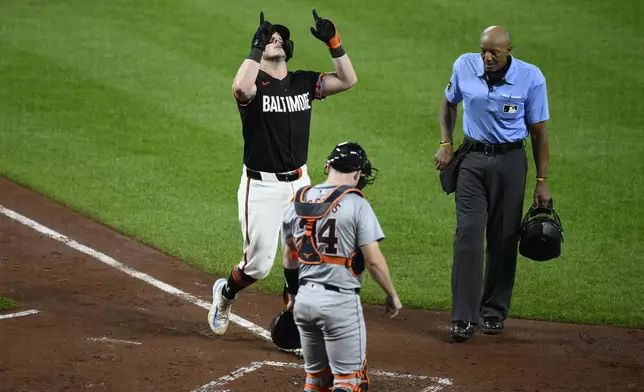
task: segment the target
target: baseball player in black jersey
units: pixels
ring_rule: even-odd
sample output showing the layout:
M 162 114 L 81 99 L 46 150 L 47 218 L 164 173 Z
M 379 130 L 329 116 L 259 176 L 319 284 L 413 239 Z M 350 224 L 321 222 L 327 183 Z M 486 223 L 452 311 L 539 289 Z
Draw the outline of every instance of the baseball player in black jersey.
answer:
M 223 335 L 228 327 L 231 308 L 240 291 L 268 275 L 272 267 L 277 250 L 283 214 L 298 189 L 311 183 L 307 170 L 307 162 L 312 104 L 314 100 L 322 100 L 326 97 L 349 89 L 355 85 L 357 78 L 349 58 L 343 49 L 338 31 L 332 21 L 322 18 L 313 10 L 315 28 L 311 27 L 311 35 L 328 45 L 335 72 L 321 72 L 306 70 L 288 71 L 286 63 L 293 57 L 294 45 L 287 27 L 264 20 L 264 14 L 260 12 L 260 24 L 252 40 L 251 51 L 238 70 L 233 82 L 232 91 L 241 116 L 244 144 L 243 165 L 238 195 L 238 214 L 243 237 L 243 258 L 233 269 L 227 279 L 218 279 L 213 286 L 213 300 L 208 316 L 209 326 L 216 335 Z

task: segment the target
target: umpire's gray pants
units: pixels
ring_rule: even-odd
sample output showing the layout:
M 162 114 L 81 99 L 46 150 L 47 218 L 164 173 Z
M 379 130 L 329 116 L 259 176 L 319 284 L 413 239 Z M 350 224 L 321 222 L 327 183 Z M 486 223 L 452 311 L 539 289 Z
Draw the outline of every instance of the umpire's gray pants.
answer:
M 298 328 L 307 373 L 305 390 L 312 392 L 322 390 L 326 387 L 352 387 L 359 384 L 367 377 L 362 371 L 366 361 L 366 330 L 362 307 L 359 295 L 351 292 L 338 292 L 326 290 L 323 286 L 315 283 L 307 283 L 299 288 L 293 311 L 294 315 L 294 320 Z
M 518 235 L 522 219 L 527 171 L 527 158 L 525 149 L 521 148 L 497 155 L 487 155 L 483 152 L 471 151 L 463 158 L 459 171 L 455 196 L 457 225 L 454 240 L 454 249 L 452 273 L 452 320 L 461 320 L 477 323 L 480 317 L 495 316 L 505 319 L 509 312 L 516 271 Z M 487 243 L 485 275 L 483 280 L 484 254 L 484 235 Z

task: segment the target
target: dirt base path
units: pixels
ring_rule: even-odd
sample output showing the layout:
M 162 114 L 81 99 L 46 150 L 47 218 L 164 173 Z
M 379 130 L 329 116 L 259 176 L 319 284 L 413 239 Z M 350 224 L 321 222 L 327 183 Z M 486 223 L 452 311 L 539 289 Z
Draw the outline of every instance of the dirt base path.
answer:
M 202 391 L 302 391 L 302 361 L 291 354 L 279 351 L 266 339 L 233 323 L 224 337 L 213 337 L 206 322 L 207 310 L 195 303 L 161 290 L 0 213 L 0 294 L 18 300 L 24 308 L 0 314 L 33 309 L 39 312 L 21 317 L 0 319 L 0 391 L 194 391 L 205 385 Z M 456 344 L 448 341 L 449 313 L 406 310 L 395 320 L 387 319 L 380 307 L 364 306 L 368 329 L 368 357 L 373 376 L 373 391 L 644 391 L 644 330 L 640 330 L 509 320 L 504 335 L 494 337 L 478 335 L 468 343 Z M 0 178 L 0 205 L 132 268 L 207 302 L 211 300 L 210 288 L 215 278 L 139 243 L 6 180 Z M 281 306 L 281 298 L 251 290 L 243 293 L 232 312 L 266 329 Z

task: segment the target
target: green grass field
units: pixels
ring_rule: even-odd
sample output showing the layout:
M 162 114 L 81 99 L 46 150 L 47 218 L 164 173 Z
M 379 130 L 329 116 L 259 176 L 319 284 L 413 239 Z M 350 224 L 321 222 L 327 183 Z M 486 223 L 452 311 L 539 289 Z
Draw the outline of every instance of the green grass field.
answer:
M 1 311 L 11 310 L 16 308 L 20 305 L 15 300 L 5 297 L 0 297 L 0 311 Z
M 539 65 L 548 80 L 550 107 L 550 190 L 566 231 L 562 258 L 542 264 L 520 258 L 512 317 L 643 326 L 644 228 L 642 193 L 644 189 L 644 123 L 641 100 L 644 82 L 644 28 L 637 16 L 644 14 L 643 2 L 538 1 L 519 4 L 486 0 L 475 2 L 331 0 L 323 3 L 303 1 L 268 1 L 261 3 L 268 21 L 290 25 L 296 53 L 288 68 L 333 70 L 327 47 L 310 35 L 313 8 L 336 23 L 359 78 L 355 89 L 314 104 L 309 165 L 313 182 L 323 181 L 322 161 L 336 143 L 350 139 L 362 143 L 381 172 L 377 183 L 366 191 L 388 238 L 382 245 L 405 306 L 450 309 L 451 248 L 455 222 L 453 198 L 442 193 L 432 161 L 439 142 L 437 108 L 454 61 L 462 52 L 477 51 L 480 31 L 490 25 L 503 25 L 511 31 L 516 57 Z M 0 174 L 31 188 L 215 275 L 226 275 L 241 256 L 242 238 L 237 217 L 236 193 L 241 173 L 242 141 L 239 116 L 230 92 L 234 74 L 247 54 L 261 11 L 255 1 L 157 1 L 3 0 L 0 11 Z M 277 262 L 270 277 L 258 287 L 277 292 L 282 282 L 281 266 Z M 364 300 L 381 302 L 383 297 L 372 279 L 367 278 Z M 463 136 L 459 112 L 456 141 Z M 525 196 L 529 203 L 534 184 L 531 180 Z M 530 154 L 529 180 L 534 178 L 534 165 Z

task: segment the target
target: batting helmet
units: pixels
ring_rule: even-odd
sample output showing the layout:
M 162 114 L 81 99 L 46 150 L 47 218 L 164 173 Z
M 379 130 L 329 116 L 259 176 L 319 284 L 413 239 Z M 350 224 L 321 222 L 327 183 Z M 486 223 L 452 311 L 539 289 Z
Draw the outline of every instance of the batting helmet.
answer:
M 521 255 L 534 261 L 547 261 L 559 257 L 561 253 L 561 245 L 563 242 L 563 228 L 560 219 L 553 206 L 552 200 L 550 200 L 547 207 L 538 207 L 533 204 L 525 215 L 521 227 L 519 243 L 519 251 Z
M 327 158 L 326 162 L 336 170 L 341 172 L 348 173 L 361 170 L 361 175 L 358 183 L 356 187 L 361 190 L 367 185 L 374 183 L 377 177 L 378 169 L 372 167 L 366 152 L 359 144 L 351 142 L 344 142 L 335 146 Z
M 273 24 L 274 31 L 276 32 L 281 36 L 283 44 L 282 45 L 284 51 L 286 55 L 286 62 L 288 62 L 290 58 L 293 58 L 294 44 L 292 40 L 290 40 L 290 30 L 286 26 L 279 24 Z
M 278 347 L 282 349 L 289 350 L 297 349 L 301 348 L 299 332 L 295 323 L 294 320 L 293 312 L 289 310 L 282 310 L 272 321 L 269 329 L 273 343 Z

